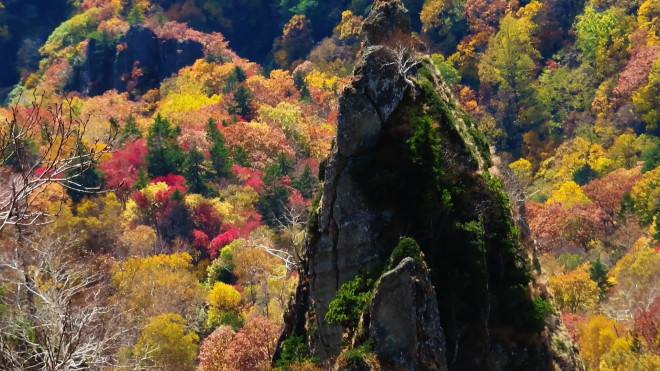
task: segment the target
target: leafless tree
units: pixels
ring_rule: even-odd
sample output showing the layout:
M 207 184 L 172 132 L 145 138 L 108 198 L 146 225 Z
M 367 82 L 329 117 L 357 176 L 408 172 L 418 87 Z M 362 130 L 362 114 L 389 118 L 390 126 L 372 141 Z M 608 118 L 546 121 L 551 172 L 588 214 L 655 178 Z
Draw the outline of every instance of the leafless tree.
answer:
M 298 204 L 289 204 L 283 208 L 282 220 L 278 220 L 279 225 L 278 230 L 284 238 L 289 240 L 292 253 L 288 251 L 281 251 L 275 256 L 281 259 L 286 264 L 287 272 L 299 266 L 304 260 L 302 251 L 304 242 L 307 236 L 306 222 L 308 211 L 306 206 Z M 292 260 L 295 256 L 296 261 Z M 272 255 L 275 254 L 268 252 Z
M 7 290 L 0 298 L 0 302 L 6 306 L 6 311 L 0 315 L 0 368 L 10 370 L 64 370 L 68 371 L 98 369 L 111 364 L 116 348 L 125 332 L 118 324 L 119 313 L 105 303 L 106 294 L 103 287 L 102 276 L 76 261 L 70 253 L 74 242 L 67 236 L 41 238 L 38 242 L 27 240 L 27 246 L 18 246 L 14 249 L 3 249 L 0 259 L 0 285 Z M 21 258 L 18 249 L 26 250 Z M 24 257 L 29 254 L 28 268 Z
M 88 119 L 81 118 L 75 111 L 72 100 L 68 98 L 59 103 L 48 105 L 43 103 L 44 95 L 37 97 L 28 108 L 17 103 L 11 107 L 11 118 L 6 119 L 0 128 L 0 165 L 7 173 L 0 181 L 0 231 L 8 225 L 29 226 L 50 222 L 57 212 L 44 210 L 38 206 L 38 199 L 47 192 L 50 185 L 58 184 L 65 188 L 88 193 L 98 192 L 99 188 L 87 187 L 79 182 L 80 176 L 97 162 L 101 155 L 110 151 L 110 144 L 117 138 L 118 128 L 111 124 L 107 137 L 92 139 L 86 144 L 85 132 L 88 124 Z
M 389 61 L 384 63 L 382 67 L 393 66 L 395 67 L 399 75 L 403 78 L 407 85 L 414 89 L 414 83 L 409 78 L 410 74 L 414 73 L 414 70 L 419 64 L 422 59 L 422 53 L 419 51 L 424 48 L 424 44 L 418 39 L 411 35 L 401 31 L 397 31 L 385 41 L 383 47 L 388 56 Z

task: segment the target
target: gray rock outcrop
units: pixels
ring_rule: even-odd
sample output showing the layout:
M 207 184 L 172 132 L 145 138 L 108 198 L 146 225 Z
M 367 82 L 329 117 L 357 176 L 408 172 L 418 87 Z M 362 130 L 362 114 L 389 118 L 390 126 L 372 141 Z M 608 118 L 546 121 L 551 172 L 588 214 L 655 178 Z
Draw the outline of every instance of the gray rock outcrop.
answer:
M 404 259 L 393 269 L 383 274 L 375 286 L 369 309 L 369 334 L 374 343 L 374 352 L 383 359 L 382 362 L 396 368 L 408 370 L 424 370 L 431 369 L 446 370 L 445 347 L 444 333 L 440 325 L 438 305 L 432 285 L 424 267 L 417 267 L 411 257 Z
M 102 94 L 108 90 L 115 89 L 119 92 L 125 92 L 130 88 L 140 92 L 158 87 L 162 80 L 170 77 L 184 67 L 191 65 L 198 59 L 204 57 L 203 47 L 201 43 L 189 40 L 167 39 L 159 39 L 151 29 L 137 25 L 131 27 L 128 32 L 115 43 L 110 43 L 93 39 L 89 41 L 86 53 L 86 61 L 74 70 L 74 77 L 67 88 L 77 90 L 86 95 L 93 96 Z M 134 68 L 140 69 L 140 75 L 132 76 Z
M 490 161 L 488 146 L 475 124 L 457 105 L 436 68 L 409 44 L 408 56 L 419 57 L 409 68 L 402 68 L 391 39 L 410 33 L 408 15 L 400 0 L 376 0 L 363 26 L 365 44 L 351 84 L 344 88 L 340 101 L 336 142 L 324 168 L 323 198 L 310 217 L 305 255 L 295 299 L 285 317 L 285 328 L 279 343 L 293 334 L 304 335 L 311 353 L 339 369 L 435 370 L 454 369 L 552 369 L 553 358 L 543 324 L 548 319 L 536 313 L 529 288 L 531 281 L 518 232 L 514 227 L 509 201 L 499 182 L 487 172 Z M 361 273 L 378 271 L 371 298 L 356 329 L 325 321 L 330 302 L 334 300 L 340 287 Z M 418 242 L 426 260 L 420 267 L 407 258 L 386 273 L 381 271 L 403 235 Z M 360 362 L 349 363 L 340 353 L 350 348 L 354 351 L 366 353 Z M 365 351 L 364 344 L 372 344 L 370 351 Z

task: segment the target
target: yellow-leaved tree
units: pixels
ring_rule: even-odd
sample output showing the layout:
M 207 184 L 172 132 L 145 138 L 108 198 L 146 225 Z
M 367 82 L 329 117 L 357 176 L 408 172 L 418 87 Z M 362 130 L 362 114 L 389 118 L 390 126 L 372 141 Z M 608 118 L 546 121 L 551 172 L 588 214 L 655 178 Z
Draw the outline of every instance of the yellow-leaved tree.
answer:
M 641 244 L 636 244 L 636 246 L 615 264 L 610 273 L 610 275 L 617 285 L 613 294 L 609 302 L 612 310 L 623 315 L 636 315 L 644 311 L 648 311 L 660 296 L 660 290 L 658 290 L 658 283 L 660 280 L 660 252 L 648 247 L 648 240 L 645 244 L 642 239 Z
M 439 14 L 444 11 L 447 6 L 447 0 L 427 0 L 424 4 L 420 13 L 420 18 L 424 31 L 429 30 L 438 26 L 442 23 L 442 19 Z
M 641 180 L 634 185 L 630 193 L 632 199 L 634 203 L 635 210 L 641 217 L 643 223 L 650 223 L 660 210 L 660 167 L 644 173 Z
M 517 180 L 524 185 L 531 183 L 533 173 L 532 169 L 532 165 L 526 158 L 522 158 L 516 161 L 515 161 L 508 165 Z
M 565 274 L 559 274 L 549 278 L 550 285 L 554 294 L 555 303 L 560 310 L 575 313 L 582 313 L 594 309 L 599 299 L 599 289 L 597 283 L 591 279 L 588 269 L 589 264 L 584 264 L 575 270 Z
M 192 257 L 187 253 L 176 253 L 169 255 L 164 254 L 153 256 L 143 257 L 131 257 L 113 267 L 111 272 L 116 292 L 113 299 L 126 309 L 126 315 L 129 320 L 134 320 L 139 323 L 146 318 L 166 313 L 174 313 L 182 315 L 192 315 L 196 308 L 203 304 L 204 293 L 193 273 Z
M 561 184 L 558 189 L 552 192 L 547 202 L 550 203 L 557 202 L 561 202 L 568 205 L 578 202 L 590 202 L 590 200 L 583 191 L 578 184 L 573 181 L 568 181 Z
M 161 370 L 182 371 L 195 369 L 195 360 L 197 353 L 199 338 L 194 332 L 186 332 L 186 321 L 182 316 L 172 313 L 166 313 L 149 319 L 149 323 L 144 328 L 140 336 L 134 349 L 134 354 L 138 360 L 143 360 L 137 364 L 143 367 L 149 367 Z
M 603 356 L 609 352 L 614 347 L 618 340 L 625 332 L 625 327 L 621 324 L 614 320 L 601 315 L 595 315 L 589 319 L 586 323 L 579 327 L 579 334 L 578 343 L 581 355 L 587 360 L 590 368 L 597 369 Z M 620 347 L 622 343 L 619 341 L 617 345 Z
M 221 323 L 223 314 L 227 312 L 232 312 L 238 309 L 241 299 L 241 294 L 232 286 L 219 281 L 214 284 L 207 296 L 207 303 L 209 306 L 207 321 L 207 326 L 211 328 L 215 327 Z

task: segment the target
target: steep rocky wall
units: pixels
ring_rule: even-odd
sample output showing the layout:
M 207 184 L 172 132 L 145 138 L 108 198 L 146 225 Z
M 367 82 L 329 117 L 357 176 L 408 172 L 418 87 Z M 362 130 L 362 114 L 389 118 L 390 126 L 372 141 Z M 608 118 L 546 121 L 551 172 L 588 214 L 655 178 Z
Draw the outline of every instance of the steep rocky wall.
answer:
M 394 225 L 394 211 L 387 208 L 377 210 L 370 206 L 361 188 L 356 184 L 350 170 L 359 156 L 372 149 L 380 141 L 384 124 L 402 99 L 407 87 L 403 77 L 396 70 L 394 65 L 386 66 L 378 60 L 382 58 L 382 46 L 367 46 L 360 63 L 356 70 L 353 84 L 345 89 L 339 103 L 339 110 L 337 144 L 325 171 L 325 180 L 319 220 L 318 241 L 309 253 L 309 266 L 310 288 L 314 300 L 313 305 L 318 320 L 319 332 L 319 345 L 316 349 L 319 355 L 337 354 L 341 349 L 343 329 L 338 324 L 329 324 L 323 320 L 329 304 L 340 285 L 354 278 L 359 270 L 368 270 L 388 257 L 399 236 Z M 374 6 L 375 10 L 365 23 L 379 36 L 366 39 L 368 45 L 392 34 L 394 30 L 409 27 L 407 21 L 407 11 L 400 2 L 381 2 Z M 397 19 L 393 24 L 388 19 Z M 386 14 L 387 19 L 379 15 Z
M 129 88 L 142 92 L 153 88 L 157 88 L 162 80 L 169 77 L 183 67 L 191 65 L 198 59 L 204 56 L 202 44 L 196 41 L 171 39 L 159 39 L 151 29 L 141 26 L 132 26 L 127 33 L 115 43 L 110 43 L 91 39 L 87 48 L 85 62 L 74 70 L 74 77 L 70 84 L 69 89 L 78 91 L 89 96 L 94 96 L 102 94 L 108 90 L 115 89 L 119 92 L 126 92 Z M 140 69 L 140 74 L 133 76 L 134 68 Z

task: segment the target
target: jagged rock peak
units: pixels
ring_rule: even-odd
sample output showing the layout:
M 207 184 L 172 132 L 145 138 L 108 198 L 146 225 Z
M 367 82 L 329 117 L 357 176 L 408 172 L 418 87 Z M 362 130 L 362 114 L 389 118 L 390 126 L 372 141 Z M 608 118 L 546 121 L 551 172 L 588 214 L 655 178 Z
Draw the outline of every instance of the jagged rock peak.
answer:
M 406 91 L 411 85 L 406 75 L 416 73 L 414 66 L 403 73 L 395 52 L 390 46 L 383 46 L 392 42 L 392 37 L 404 37 L 410 34 L 410 19 L 408 11 L 400 0 L 381 0 L 374 3 L 371 13 L 363 23 L 363 30 L 367 43 L 356 66 L 352 84 L 345 89 L 339 103 L 337 142 L 339 153 L 346 158 L 357 155 L 371 149 L 379 140 L 383 126 L 403 98 Z
M 536 310 L 528 288 L 531 280 L 518 234 L 513 224 L 509 200 L 498 181 L 486 171 L 491 159 L 488 144 L 470 117 L 461 110 L 430 59 L 415 53 L 412 43 L 403 54 L 415 56 L 410 68 L 403 68 L 391 41 L 409 30 L 408 13 L 399 0 L 377 0 L 363 26 L 367 40 L 350 85 L 345 88 L 340 100 L 336 143 L 324 169 L 324 187 L 320 204 L 310 215 L 304 262 L 295 301 L 285 319 L 285 327 L 279 344 L 292 335 L 304 335 L 311 354 L 335 365 L 335 369 L 413 369 L 427 370 L 494 369 L 551 369 L 550 343 L 542 343 L 544 320 Z M 330 311 L 330 304 L 336 299 L 334 308 L 353 306 L 337 294 L 348 290 L 353 295 L 369 295 L 358 320 L 355 313 L 338 313 L 347 320 L 337 321 L 337 310 Z M 406 260 L 393 268 L 395 252 L 399 249 L 403 236 L 413 241 L 423 253 L 419 267 Z M 361 354 L 362 364 L 347 364 L 348 351 Z
M 363 24 L 363 30 L 365 37 L 367 46 L 372 45 L 377 45 L 381 44 L 390 37 L 398 30 L 405 34 L 409 34 L 411 30 L 410 27 L 410 18 L 409 13 L 401 0 L 376 0 L 372 6 L 371 12 Z

